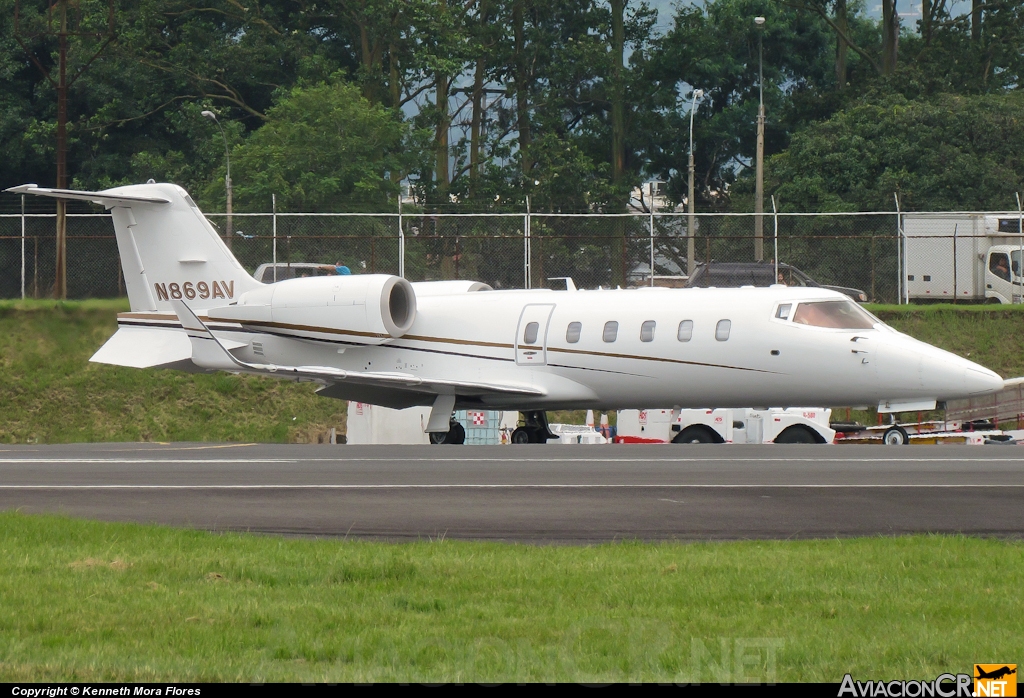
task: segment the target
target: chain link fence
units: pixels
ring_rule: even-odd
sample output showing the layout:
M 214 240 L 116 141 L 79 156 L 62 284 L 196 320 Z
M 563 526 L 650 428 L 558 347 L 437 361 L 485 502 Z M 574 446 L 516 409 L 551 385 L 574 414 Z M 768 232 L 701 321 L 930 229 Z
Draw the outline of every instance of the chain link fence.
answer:
M 233 214 L 230 245 L 233 253 L 250 273 L 263 263 L 313 262 L 323 264 L 344 263 L 355 273 L 403 274 L 411 281 L 473 279 L 501 288 L 555 286 L 549 279 L 570 276 L 579 288 L 652 285 L 685 286 L 688 264 L 689 216 L 683 212 L 651 215 L 537 214 Z M 896 303 L 907 296 L 907 250 L 925 249 L 929 268 L 952 268 L 956 261 L 941 246 L 915 247 L 896 213 L 819 214 L 768 214 L 763 215 L 763 258 L 794 266 L 818 283 L 860 289 L 874 302 Z M 53 291 L 55 254 L 54 215 L 0 215 L 0 298 L 21 298 L 23 279 L 25 297 L 47 298 Z M 67 220 L 68 298 L 122 297 L 124 288 L 116 243 L 109 214 L 70 214 Z M 751 262 L 755 259 L 755 214 L 695 214 L 692 241 L 694 263 Z M 208 214 L 209 221 L 222 232 L 227 229 L 225 214 Z M 960 236 L 962 250 L 982 243 Z

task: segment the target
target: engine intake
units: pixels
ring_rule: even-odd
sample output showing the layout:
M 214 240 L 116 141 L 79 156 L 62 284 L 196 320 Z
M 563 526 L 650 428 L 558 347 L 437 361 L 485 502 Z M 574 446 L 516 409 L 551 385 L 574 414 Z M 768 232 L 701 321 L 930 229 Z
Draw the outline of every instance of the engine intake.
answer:
M 407 280 L 394 275 L 360 275 L 299 278 L 266 285 L 243 294 L 237 304 L 208 310 L 211 319 L 232 320 L 258 328 L 267 326 L 313 333 L 348 334 L 362 343 L 379 344 L 404 335 L 415 322 L 417 306 L 415 290 Z

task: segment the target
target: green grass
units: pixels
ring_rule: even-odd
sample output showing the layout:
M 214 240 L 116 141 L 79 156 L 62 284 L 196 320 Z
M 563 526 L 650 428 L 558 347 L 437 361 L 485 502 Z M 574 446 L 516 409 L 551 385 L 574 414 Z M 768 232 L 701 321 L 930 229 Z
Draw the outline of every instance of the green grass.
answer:
M 296 384 L 254 377 L 239 377 L 226 374 L 189 374 L 172 371 L 141 370 L 88 363 L 88 359 L 116 330 L 116 312 L 128 310 L 126 300 L 97 300 L 76 302 L 36 301 L 0 301 L 0 443 L 40 443 L 102 441 L 246 441 L 269 442 L 314 441 L 332 426 L 344 431 L 345 402 L 315 397 L 312 384 Z
M 379 681 L 738 681 L 838 681 L 846 671 L 859 678 L 930 678 L 944 671 L 963 672 L 976 660 L 1017 662 L 1020 653 L 1019 620 L 1024 607 L 1018 581 L 1024 577 L 1024 543 L 999 540 L 931 536 L 837 540 L 674 544 L 619 543 L 592 547 L 546 547 L 440 541 L 399 544 L 215 534 L 153 526 L 77 521 L 60 517 L 1 513 L 0 518 L 0 681 Z M 774 678 L 769 667 L 767 647 L 775 648 Z M 736 652 L 751 663 L 737 674 Z
M 882 320 L 896 329 L 916 338 L 970 359 L 1007 377 L 1024 375 L 1024 306 L 998 306 L 927 305 L 923 306 L 883 306 L 877 310 L 872 309 Z

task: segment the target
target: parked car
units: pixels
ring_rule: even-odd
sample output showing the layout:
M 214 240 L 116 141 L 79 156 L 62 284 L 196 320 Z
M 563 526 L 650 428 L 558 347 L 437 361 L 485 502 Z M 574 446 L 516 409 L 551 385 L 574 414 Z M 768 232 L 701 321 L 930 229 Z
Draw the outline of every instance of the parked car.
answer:
M 739 263 L 725 262 L 713 262 L 706 264 L 698 264 L 687 283 L 687 287 L 731 287 L 750 286 L 765 287 L 782 282 L 788 286 L 817 287 L 838 291 L 861 303 L 868 302 L 868 295 L 860 289 L 822 284 L 818 283 L 797 268 L 787 264 L 778 264 L 780 280 L 775 275 L 775 264 L 767 262 Z
M 276 280 L 281 281 L 294 278 L 320 276 L 334 276 L 333 265 L 307 262 L 292 262 L 291 264 L 278 262 Z M 260 264 L 253 275 L 256 280 L 262 283 L 273 283 L 275 280 L 273 263 Z

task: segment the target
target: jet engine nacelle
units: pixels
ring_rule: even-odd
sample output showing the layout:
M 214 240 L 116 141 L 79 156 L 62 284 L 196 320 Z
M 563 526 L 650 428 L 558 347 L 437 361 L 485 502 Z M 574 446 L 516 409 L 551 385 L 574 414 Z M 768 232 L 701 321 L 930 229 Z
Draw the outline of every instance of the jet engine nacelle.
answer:
M 243 294 L 235 305 L 210 309 L 207 314 L 211 319 L 234 321 L 260 328 L 271 328 L 276 325 L 291 329 L 352 335 L 361 343 L 379 344 L 404 335 L 411 328 L 416 316 L 416 296 L 412 284 L 396 275 L 360 275 L 299 278 L 266 285 Z

